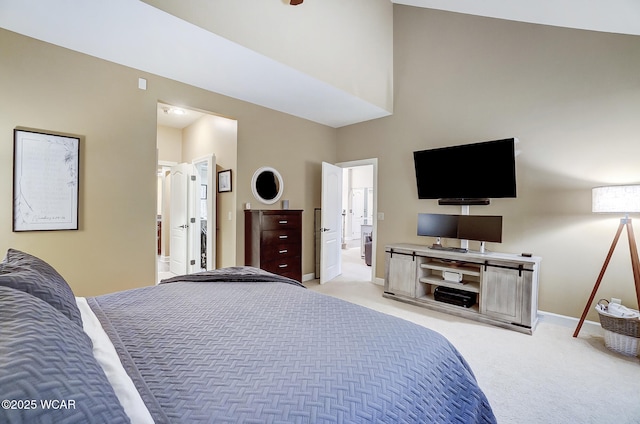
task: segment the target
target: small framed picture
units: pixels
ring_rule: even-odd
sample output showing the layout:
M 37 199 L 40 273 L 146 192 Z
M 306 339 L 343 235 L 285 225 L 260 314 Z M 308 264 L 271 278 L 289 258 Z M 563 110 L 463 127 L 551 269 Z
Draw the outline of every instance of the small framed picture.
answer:
M 218 192 L 232 192 L 232 186 L 231 169 L 228 170 L 218 171 Z

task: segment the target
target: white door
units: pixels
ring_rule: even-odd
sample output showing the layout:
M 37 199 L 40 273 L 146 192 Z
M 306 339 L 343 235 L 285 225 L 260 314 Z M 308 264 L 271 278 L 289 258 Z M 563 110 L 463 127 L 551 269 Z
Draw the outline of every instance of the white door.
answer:
M 341 274 L 341 244 L 340 236 L 342 232 L 342 181 L 343 169 L 334 165 L 323 162 L 322 167 L 321 219 L 321 247 L 320 270 L 320 283 L 323 284 Z
M 197 227 L 195 217 L 194 190 L 197 181 L 192 181 L 192 177 L 197 178 L 193 165 L 184 163 L 171 167 L 171 174 L 170 239 L 170 272 L 180 275 L 192 272 L 191 262 L 195 260 L 194 256 L 197 251 L 195 246 L 197 231 Z

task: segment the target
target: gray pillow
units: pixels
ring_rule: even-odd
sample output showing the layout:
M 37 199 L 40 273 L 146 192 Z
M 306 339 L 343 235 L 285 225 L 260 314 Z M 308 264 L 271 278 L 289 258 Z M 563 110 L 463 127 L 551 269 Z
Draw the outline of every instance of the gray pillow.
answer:
M 0 397 L 3 403 L 0 409 L 0 423 L 114 423 L 118 424 L 130 422 L 104 372 L 93 355 L 91 341 L 81 328 L 73 324 L 57 310 L 42 300 L 21 291 L 5 287 L 0 287 Z
M 13 249 L 9 249 L 5 258 L 0 264 L 0 286 L 10 287 L 28 293 L 45 301 L 61 312 L 76 324 L 82 327 L 81 315 L 76 303 L 74 294 L 65 280 L 53 267 L 44 261 L 32 255 Z

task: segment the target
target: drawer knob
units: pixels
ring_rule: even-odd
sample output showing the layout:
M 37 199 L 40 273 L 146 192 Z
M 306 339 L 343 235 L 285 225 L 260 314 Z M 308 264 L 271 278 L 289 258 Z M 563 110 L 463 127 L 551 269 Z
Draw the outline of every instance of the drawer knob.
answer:
M 280 219 L 279 224 L 287 224 L 288 222 L 288 220 L 281 220 Z
M 286 239 L 289 237 L 286 235 L 280 235 L 279 238 L 282 239 Z
M 285 268 L 289 265 L 285 264 L 281 264 L 280 263 L 279 268 Z
M 279 253 L 282 254 L 286 253 L 289 251 L 285 249 L 283 250 L 279 250 Z

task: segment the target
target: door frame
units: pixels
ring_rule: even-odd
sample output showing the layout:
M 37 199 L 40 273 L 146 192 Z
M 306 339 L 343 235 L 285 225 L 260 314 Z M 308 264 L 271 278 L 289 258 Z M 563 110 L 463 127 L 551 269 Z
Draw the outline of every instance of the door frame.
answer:
M 383 280 L 378 280 L 376 277 L 376 266 L 377 262 L 376 260 L 377 244 L 378 236 L 377 238 L 378 206 L 378 158 L 370 158 L 368 159 L 364 159 L 335 163 L 335 166 L 343 168 L 349 168 L 361 166 L 372 165 L 373 183 L 372 181 L 373 195 L 373 210 L 372 214 L 373 218 L 372 245 L 372 255 L 371 278 L 372 282 L 379 285 L 383 285 Z

